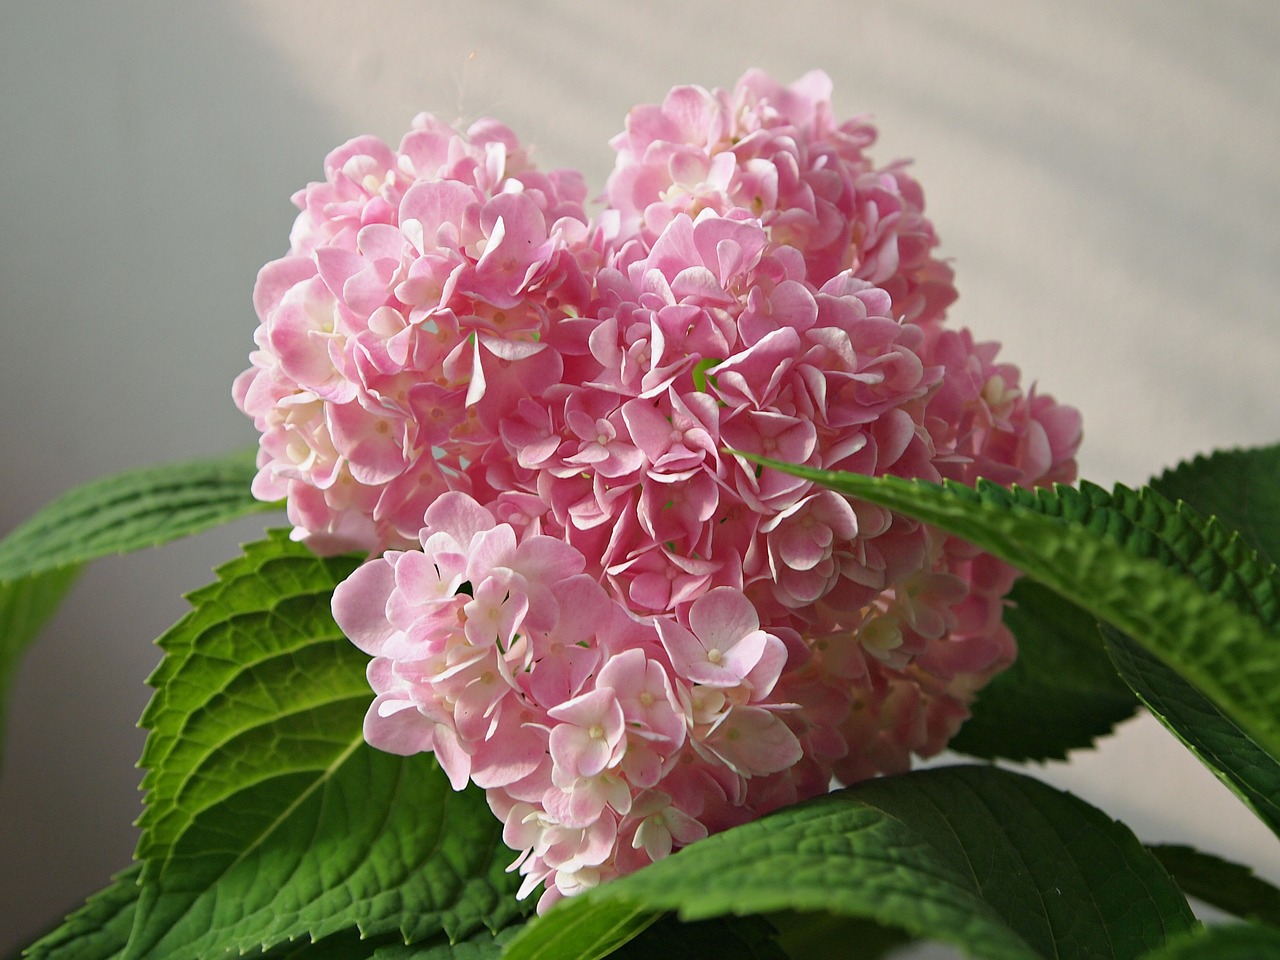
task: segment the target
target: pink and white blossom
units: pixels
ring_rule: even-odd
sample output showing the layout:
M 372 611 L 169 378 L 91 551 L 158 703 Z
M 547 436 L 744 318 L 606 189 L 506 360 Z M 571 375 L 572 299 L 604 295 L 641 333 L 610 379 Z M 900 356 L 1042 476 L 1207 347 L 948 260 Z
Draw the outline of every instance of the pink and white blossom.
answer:
M 653 861 L 706 836 L 847 782 L 899 770 L 946 747 L 979 688 L 1014 659 L 1015 645 L 1001 618 L 1013 569 L 923 524 L 761 466 L 741 453 L 866 475 L 1033 485 L 1074 480 L 1080 415 L 1028 384 L 991 344 L 945 322 L 956 293 L 918 186 L 900 162 L 877 167 L 868 156 L 876 131 L 866 120 L 836 121 L 827 77 L 817 71 L 786 87 L 752 70 L 730 91 L 685 87 L 629 113 L 599 215 L 587 217 L 585 182 L 573 171 L 538 172 L 508 127 L 483 120 L 461 133 L 423 114 L 395 149 L 370 136 L 353 139 L 325 159 L 324 180 L 300 190 L 289 252 L 258 274 L 256 348 L 232 395 L 262 433 L 254 495 L 286 501 L 295 536 L 323 554 L 358 548 L 372 557 L 334 591 L 333 614 L 346 636 L 371 657 L 367 741 L 397 754 L 433 752 L 453 787 L 482 787 L 522 876 L 521 897 L 543 888 L 538 908 Z

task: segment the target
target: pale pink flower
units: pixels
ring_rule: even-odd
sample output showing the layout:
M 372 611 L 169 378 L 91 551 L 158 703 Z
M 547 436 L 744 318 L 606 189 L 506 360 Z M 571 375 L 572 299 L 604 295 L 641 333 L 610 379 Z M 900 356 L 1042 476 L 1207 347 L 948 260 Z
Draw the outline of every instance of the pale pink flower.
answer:
M 643 849 L 653 862 L 668 856 L 676 844 L 683 846 L 708 836 L 706 827 L 673 805 L 671 797 L 660 790 L 650 790 L 640 795 L 632 806 L 631 818 L 639 821 L 631 846 L 636 849 Z
M 618 157 L 607 187 L 609 202 L 623 214 L 624 229 L 636 230 L 652 243 L 676 215 L 708 209 L 725 214 L 736 208 L 764 221 L 772 242 L 796 247 L 804 253 L 810 281 L 818 286 L 846 269 L 888 291 L 894 302 L 894 315 L 925 323 L 939 320 L 955 296 L 949 267 L 931 254 L 938 241 L 923 213 L 923 193 L 900 163 L 877 169 L 864 152 L 875 142 L 876 130 L 863 119 L 836 124 L 830 110 L 831 81 L 817 70 L 786 88 L 756 69 L 745 74 L 732 91 L 685 87 L 675 88 L 661 105 L 636 106 L 627 117 L 626 131 L 612 141 Z
M 423 114 L 395 151 L 373 138 L 359 137 L 329 155 L 325 179 L 294 196 L 301 209 L 288 256 L 263 268 L 253 299 L 261 322 L 250 368 L 235 382 L 234 398 L 263 434 L 255 494 L 273 498 L 287 496 L 296 533 L 322 551 L 410 546 L 426 507 L 443 491 L 483 489 L 485 480 L 475 472 L 482 453 L 497 441 L 502 413 L 558 381 L 563 366 L 544 341 L 556 321 L 581 313 L 591 292 L 581 264 L 597 259 L 581 205 L 586 190 L 577 174 L 535 172 L 508 128 L 483 120 L 461 135 Z
M 233 396 L 262 432 L 255 496 L 286 499 L 296 535 L 324 553 L 353 547 L 378 553 L 334 591 L 334 618 L 371 659 L 367 741 L 395 753 L 434 752 L 455 788 L 471 781 L 485 790 L 529 895 L 544 886 L 538 908 L 649 863 L 705 836 L 854 780 L 899 770 L 946 747 L 978 690 L 1016 654 L 1001 613 L 1016 571 L 956 539 L 889 511 L 846 498 L 731 451 L 864 474 L 1040 485 L 1074 479 L 1080 415 L 1033 388 L 993 345 L 943 323 L 955 294 L 918 186 L 900 163 L 878 168 L 867 155 L 876 133 L 866 121 L 833 119 L 828 78 L 815 71 L 788 87 L 752 70 L 730 91 L 684 87 L 628 116 L 601 216 L 588 222 L 580 176 L 536 171 L 507 127 L 484 120 L 460 134 L 424 114 L 397 149 L 360 137 L 329 155 L 324 181 L 302 190 L 290 253 L 261 271 L 253 300 L 262 324 Z
M 689 628 L 661 619 L 657 621 L 659 635 L 678 675 L 691 682 L 714 687 L 734 687 L 740 685 L 763 658 L 770 646 L 781 647 L 781 641 L 760 629 L 757 613 L 749 601 L 739 592 L 727 587 L 719 587 L 694 600 L 688 612 Z

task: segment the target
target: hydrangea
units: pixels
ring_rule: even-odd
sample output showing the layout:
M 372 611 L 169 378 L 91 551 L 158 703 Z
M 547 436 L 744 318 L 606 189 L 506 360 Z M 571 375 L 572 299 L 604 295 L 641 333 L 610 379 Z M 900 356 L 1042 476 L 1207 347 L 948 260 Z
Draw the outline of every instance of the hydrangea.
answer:
M 235 381 L 233 397 L 262 433 L 255 496 L 286 501 L 297 535 L 323 553 L 413 544 L 426 507 L 445 490 L 488 490 L 473 465 L 497 439 L 500 416 L 519 396 L 538 393 L 561 379 L 560 358 L 543 341 L 557 323 L 582 311 L 589 302 L 595 256 L 582 201 L 587 191 L 580 175 L 571 172 L 537 173 L 508 127 L 481 120 L 462 135 L 424 113 L 394 151 L 372 136 L 356 138 L 331 153 L 325 160 L 326 178 L 293 197 L 302 211 L 292 231 L 290 253 L 262 268 L 253 295 L 260 324 L 250 368 Z
M 639 867 L 700 838 L 843 783 L 908 768 L 912 756 L 940 752 L 965 718 L 975 692 L 1015 656 L 1013 639 L 1000 620 L 1013 569 L 924 525 L 758 465 L 735 451 L 860 474 L 1032 484 L 1074 480 L 1079 414 L 1024 385 L 994 345 L 944 323 L 955 292 L 917 186 L 900 164 L 877 169 L 866 155 L 875 131 L 866 121 L 834 122 L 827 77 L 814 72 L 788 88 L 753 70 L 730 92 L 685 86 L 629 115 L 601 214 L 589 220 L 576 173 L 538 174 L 508 128 L 487 120 L 460 135 L 424 114 L 395 152 L 372 138 L 357 138 L 328 157 L 325 181 L 302 190 L 289 255 L 263 268 L 255 293 L 258 348 L 234 395 L 262 432 L 258 496 L 287 499 L 296 534 L 321 552 L 357 547 L 374 556 L 335 591 L 333 613 L 346 635 L 371 657 L 367 741 L 397 754 L 433 753 L 455 788 L 483 787 L 524 878 L 522 896 L 544 887 L 539 907 Z

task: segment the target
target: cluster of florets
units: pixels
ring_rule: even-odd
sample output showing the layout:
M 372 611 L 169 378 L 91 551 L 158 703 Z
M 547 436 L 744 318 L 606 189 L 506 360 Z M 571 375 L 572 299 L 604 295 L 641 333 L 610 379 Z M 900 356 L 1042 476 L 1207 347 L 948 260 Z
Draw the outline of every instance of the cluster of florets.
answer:
M 508 129 L 488 121 L 461 134 L 421 116 L 397 150 L 363 137 L 329 155 L 325 181 L 302 190 L 290 255 L 263 268 L 255 294 L 259 346 L 234 395 L 263 433 L 256 493 L 287 500 L 296 535 L 323 552 L 354 548 L 378 554 L 337 589 L 333 612 L 347 636 L 372 656 L 367 741 L 398 754 L 432 751 L 457 789 L 469 781 L 485 789 L 530 892 L 545 883 L 541 905 L 647 863 L 699 838 L 843 783 L 908 768 L 911 756 L 939 752 L 963 721 L 975 691 L 1015 656 L 1000 614 L 1015 571 L 959 541 L 905 518 L 758 465 L 734 450 L 831 470 L 1028 484 L 1073 480 L 1080 421 L 1075 411 L 1021 386 L 1017 368 L 996 362 L 997 347 L 942 322 L 954 292 L 917 186 L 898 165 L 877 170 L 863 153 L 875 136 L 866 122 L 834 123 L 826 76 L 812 73 L 788 89 L 753 71 L 730 92 L 683 88 L 629 116 L 601 216 L 588 220 L 579 175 L 536 173 Z

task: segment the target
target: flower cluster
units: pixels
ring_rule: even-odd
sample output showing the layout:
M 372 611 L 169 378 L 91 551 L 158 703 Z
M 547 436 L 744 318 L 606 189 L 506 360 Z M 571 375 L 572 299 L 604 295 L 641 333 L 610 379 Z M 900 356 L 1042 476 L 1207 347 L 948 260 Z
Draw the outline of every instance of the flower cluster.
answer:
M 325 180 L 302 191 L 289 255 L 263 268 L 255 293 L 258 348 L 234 395 L 263 433 L 255 492 L 287 501 L 297 535 L 322 553 L 355 547 L 376 554 L 334 593 L 334 615 L 349 638 L 372 656 L 367 741 L 401 755 L 431 750 L 457 789 L 470 781 L 485 789 L 525 879 L 522 895 L 545 885 L 540 907 L 772 809 L 940 751 L 964 719 L 974 693 L 1015 655 L 1000 616 L 1014 570 L 919 523 L 760 466 L 733 451 L 861 474 L 1033 484 L 1074 479 L 1079 414 L 1022 385 L 1017 368 L 997 361 L 997 348 L 943 322 L 955 292 L 917 186 L 900 165 L 877 169 L 866 156 L 874 128 L 831 119 L 828 78 L 814 72 L 788 88 L 752 71 L 731 92 L 684 87 L 629 114 L 600 216 L 588 219 L 579 175 L 537 172 L 508 129 L 488 120 L 460 134 L 423 115 L 396 150 L 362 137 L 329 155 Z

